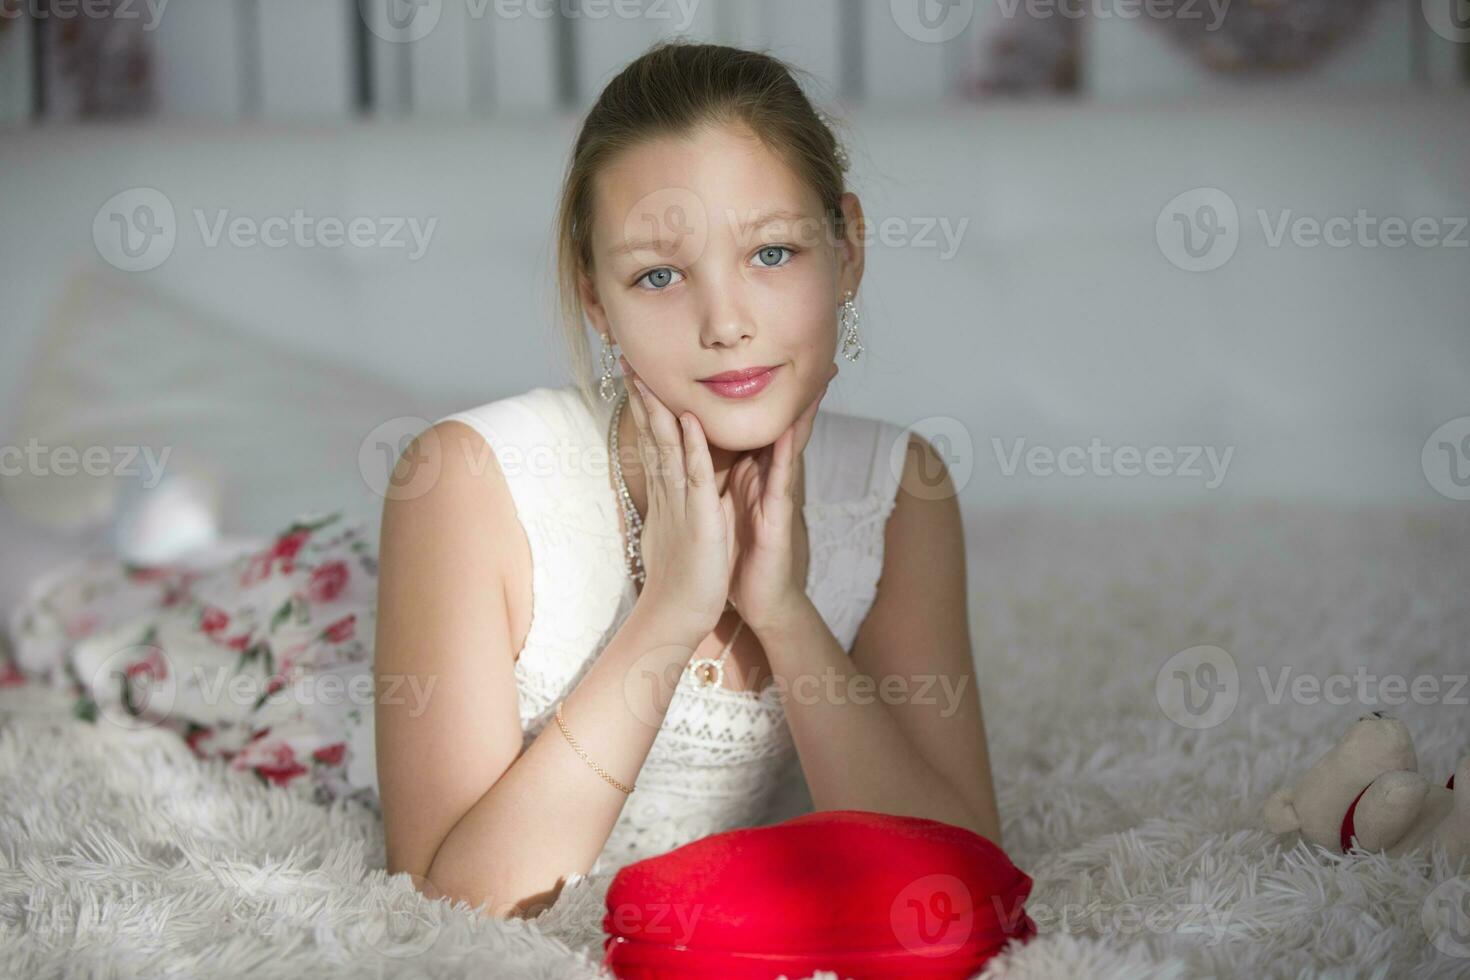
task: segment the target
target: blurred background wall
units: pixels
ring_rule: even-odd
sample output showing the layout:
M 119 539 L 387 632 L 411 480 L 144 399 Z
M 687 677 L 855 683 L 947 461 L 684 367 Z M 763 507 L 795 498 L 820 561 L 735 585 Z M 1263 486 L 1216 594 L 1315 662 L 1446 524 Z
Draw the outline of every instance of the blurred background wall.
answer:
M 567 378 L 552 317 L 550 230 L 558 183 L 581 116 L 605 81 L 659 37 L 678 35 L 764 49 L 809 72 L 808 93 L 839 120 L 873 234 L 859 303 L 866 354 L 843 370 L 825 406 L 915 426 L 946 454 L 968 509 L 1039 499 L 1064 504 L 1206 502 L 1242 497 L 1441 502 L 1470 496 L 1470 3 L 1452 0 L 292 0 L 0 0 L 0 440 L 10 449 L 0 494 L 26 521 L 66 529 L 115 519 L 118 502 L 158 488 L 141 463 L 126 473 L 126 447 L 174 448 L 168 469 L 198 474 L 218 490 L 226 531 L 263 534 L 304 509 L 342 505 L 375 520 L 390 447 L 444 413 Z M 65 473 L 61 445 L 104 447 L 93 473 Z

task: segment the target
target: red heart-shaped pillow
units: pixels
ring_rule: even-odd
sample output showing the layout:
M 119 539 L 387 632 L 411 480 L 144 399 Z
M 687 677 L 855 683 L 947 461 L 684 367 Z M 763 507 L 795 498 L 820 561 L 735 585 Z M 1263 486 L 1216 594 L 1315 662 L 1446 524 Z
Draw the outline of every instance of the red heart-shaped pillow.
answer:
M 1023 906 L 1033 884 L 991 840 L 964 828 L 934 820 L 854 810 L 812 812 L 774 825 L 722 832 L 620 868 L 609 886 L 603 923 L 605 963 L 621 980 L 668 980 L 676 977 L 773 978 L 783 973 L 794 980 L 824 969 L 852 978 L 882 977 L 969 978 L 1010 941 L 1025 942 L 1037 933 Z

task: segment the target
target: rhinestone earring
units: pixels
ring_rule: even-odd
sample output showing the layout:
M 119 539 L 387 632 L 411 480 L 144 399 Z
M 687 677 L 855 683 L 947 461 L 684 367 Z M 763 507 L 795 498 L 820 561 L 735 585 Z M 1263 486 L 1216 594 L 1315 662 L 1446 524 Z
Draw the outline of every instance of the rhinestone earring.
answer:
M 599 394 L 604 401 L 611 401 L 615 396 L 616 392 L 613 380 L 613 368 L 616 362 L 613 352 L 613 346 L 607 333 L 602 335 L 603 344 L 601 354 L 602 373 L 599 388 Z
M 859 313 L 853 300 L 853 293 L 848 290 L 840 311 L 839 322 L 841 330 L 843 355 L 850 361 L 857 361 L 864 349 L 858 334 Z

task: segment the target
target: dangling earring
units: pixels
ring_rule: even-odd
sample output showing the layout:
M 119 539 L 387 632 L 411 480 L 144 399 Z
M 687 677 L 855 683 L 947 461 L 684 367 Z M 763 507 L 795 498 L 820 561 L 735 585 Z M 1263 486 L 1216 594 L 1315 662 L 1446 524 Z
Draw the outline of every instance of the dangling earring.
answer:
M 853 293 L 849 290 L 846 294 L 840 313 L 839 322 L 841 330 L 843 355 L 850 361 L 857 361 L 864 349 L 858 334 L 859 315 L 853 300 Z
M 616 362 L 608 334 L 602 334 L 603 343 L 601 354 L 602 373 L 599 388 L 599 394 L 604 401 L 611 401 L 616 393 L 613 381 L 613 368 Z

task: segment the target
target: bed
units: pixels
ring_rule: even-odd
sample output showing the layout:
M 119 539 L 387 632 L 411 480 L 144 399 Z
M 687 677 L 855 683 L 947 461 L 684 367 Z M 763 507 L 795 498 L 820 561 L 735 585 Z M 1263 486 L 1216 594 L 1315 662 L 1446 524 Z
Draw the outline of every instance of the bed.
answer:
M 1470 961 L 1433 917 L 1433 892 L 1456 876 L 1433 856 L 1341 855 L 1265 831 L 1258 812 L 1265 796 L 1326 748 L 1364 711 L 1386 709 L 1404 719 L 1414 735 L 1422 772 L 1449 772 L 1470 749 L 1470 713 L 1452 687 L 1468 666 L 1470 510 L 1449 506 L 1410 509 L 1253 505 L 1088 513 L 1024 507 L 971 521 L 969 530 L 972 633 L 1008 853 L 1036 881 L 1027 909 L 1042 934 L 989 965 L 995 977 L 1464 976 Z M 0 969 L 4 975 L 212 976 L 461 975 L 562 978 L 599 976 L 602 903 L 612 873 L 571 879 L 554 905 L 535 920 L 503 922 L 418 895 L 407 875 L 385 875 L 381 825 L 369 808 L 347 802 L 329 807 L 196 757 L 170 732 L 129 732 L 72 718 L 64 701 L 16 684 L 0 688 Z M 1239 674 L 1231 711 L 1198 729 L 1172 720 L 1155 682 L 1171 657 L 1204 644 L 1222 650 Z M 1361 671 L 1443 679 L 1443 703 L 1401 705 L 1273 697 L 1280 675 L 1351 676 Z

